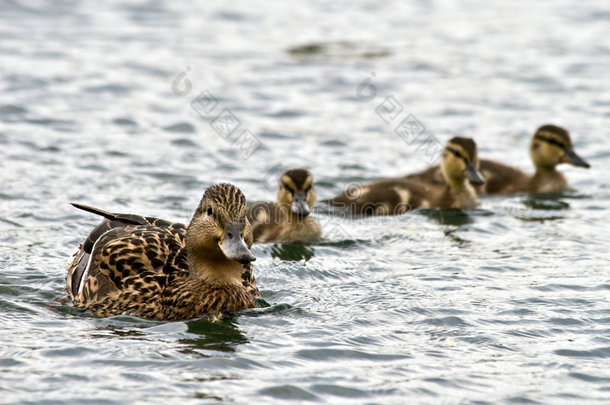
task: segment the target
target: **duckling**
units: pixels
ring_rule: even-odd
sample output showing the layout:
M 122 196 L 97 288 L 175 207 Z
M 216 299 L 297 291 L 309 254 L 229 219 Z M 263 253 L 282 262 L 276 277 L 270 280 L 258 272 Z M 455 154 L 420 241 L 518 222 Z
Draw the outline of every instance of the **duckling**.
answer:
M 543 125 L 535 132 L 530 143 L 530 156 L 536 169 L 534 175 L 529 175 L 518 169 L 490 160 L 480 159 L 480 168 L 485 180 L 485 185 L 478 187 L 476 192 L 492 194 L 507 194 L 519 192 L 558 193 L 565 189 L 567 182 L 563 174 L 556 170 L 557 164 L 568 163 L 578 167 L 590 168 L 589 164 L 575 153 L 568 131 L 558 126 L 552 125 Z M 434 166 L 421 172 L 410 175 L 405 178 L 420 181 L 425 183 L 438 185 L 444 183 L 439 166 Z
M 365 215 L 391 215 L 402 214 L 419 207 L 458 208 L 467 208 L 476 205 L 477 201 L 473 185 L 480 185 L 484 183 L 482 176 L 478 169 L 477 151 L 475 142 L 471 138 L 455 137 L 449 140 L 442 154 L 441 174 L 444 180 L 444 186 L 439 187 L 412 180 L 401 178 L 384 179 L 361 187 L 354 187 L 347 190 L 327 201 L 330 205 L 346 208 L 350 211 Z
M 279 189 L 277 196 L 277 202 L 263 202 L 255 204 L 248 210 L 248 218 L 252 225 L 254 242 L 264 243 L 269 242 L 282 242 L 311 241 L 321 238 L 321 229 L 318 223 L 310 214 L 316 200 L 316 194 L 313 184 L 313 176 L 308 170 L 299 168 L 286 171 L 281 175 Z
M 188 319 L 207 314 L 219 314 L 254 307 L 256 298 L 260 296 L 250 265 L 255 259 L 249 249 L 252 243 L 252 229 L 246 217 L 246 199 L 238 188 L 229 184 L 217 184 L 206 190 L 188 226 L 155 218 L 124 214 L 116 214 L 78 204 L 72 204 L 77 208 L 105 217 L 81 245 L 69 263 L 66 285 L 69 296 L 77 307 L 84 308 L 101 317 L 123 314 L 161 320 L 175 320 Z

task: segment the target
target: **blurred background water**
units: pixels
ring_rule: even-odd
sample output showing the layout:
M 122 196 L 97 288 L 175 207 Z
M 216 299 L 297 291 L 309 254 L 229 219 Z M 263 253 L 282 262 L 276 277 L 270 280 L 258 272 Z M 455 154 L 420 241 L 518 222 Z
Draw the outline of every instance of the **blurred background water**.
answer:
M 609 214 L 610 40 L 610 4 L 605 1 L 574 2 L 566 0 L 528 2 L 440 1 L 307 1 L 261 4 L 243 1 L 149 1 L 2 0 L 0 14 L 0 403 L 72 404 L 261 402 L 394 403 L 608 403 L 610 396 Z M 305 166 L 314 173 L 319 198 L 330 197 L 345 186 L 385 176 L 402 175 L 437 162 L 433 144 L 459 134 L 475 138 L 481 156 L 498 159 L 531 171 L 527 148 L 533 130 L 548 122 L 570 129 L 577 152 L 592 164 L 591 170 L 562 167 L 573 188 L 559 196 L 485 197 L 477 209 L 459 212 L 430 210 L 394 218 L 342 219 L 320 210 L 315 214 L 324 227 L 324 241 L 310 245 L 257 245 L 255 275 L 269 307 L 246 311 L 214 322 L 206 319 L 161 324 L 125 316 L 99 320 L 63 302 L 65 263 L 98 218 L 68 206 L 71 200 L 119 212 L 131 212 L 187 222 L 207 185 L 228 180 L 241 188 L 250 201 L 274 199 L 278 174 L 285 168 Z M 404 142 L 394 130 L 409 115 L 426 130 L 414 142 Z M 396 116 L 379 115 L 380 105 L 393 106 Z

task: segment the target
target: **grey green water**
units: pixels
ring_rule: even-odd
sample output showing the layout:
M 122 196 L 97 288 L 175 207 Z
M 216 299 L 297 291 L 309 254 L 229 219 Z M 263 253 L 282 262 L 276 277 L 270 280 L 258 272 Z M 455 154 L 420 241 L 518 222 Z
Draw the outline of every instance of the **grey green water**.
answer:
M 605 1 L 575 2 L 564 0 L 529 3 L 469 1 L 307 1 L 261 4 L 243 1 L 84 1 L 3 0 L 0 9 L 0 403 L 62 404 L 207 403 L 294 403 L 465 404 L 608 403 L 610 399 L 610 284 L 609 265 L 610 5 Z M 563 125 L 571 131 L 577 152 L 592 164 L 591 170 L 563 167 L 573 189 L 556 196 L 520 195 L 482 199 L 479 208 L 466 211 L 419 211 L 399 218 L 345 219 L 318 208 L 315 214 L 324 228 L 324 241 L 309 245 L 256 245 L 255 276 L 269 307 L 246 311 L 217 321 L 153 322 L 127 317 L 97 319 L 62 302 L 66 260 L 98 219 L 68 206 L 71 200 L 113 210 L 187 221 L 207 185 L 228 180 L 241 188 L 250 201 L 274 199 L 277 174 L 285 168 L 303 166 L 313 171 L 319 198 L 329 197 L 349 184 L 416 171 L 435 161 L 435 143 L 457 134 L 475 137 L 482 157 L 495 158 L 530 171 L 527 149 L 531 132 L 544 123 Z M 410 115 L 408 129 L 401 138 L 394 130 Z

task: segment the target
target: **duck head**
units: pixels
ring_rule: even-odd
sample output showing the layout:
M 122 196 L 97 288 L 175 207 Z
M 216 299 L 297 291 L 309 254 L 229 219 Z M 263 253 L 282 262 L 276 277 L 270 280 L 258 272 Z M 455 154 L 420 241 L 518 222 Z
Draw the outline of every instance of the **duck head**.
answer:
M 316 200 L 316 193 L 313 184 L 313 178 L 310 172 L 305 169 L 291 169 L 283 173 L 280 179 L 280 184 L 277 199 L 280 206 L 289 207 L 291 213 L 299 218 L 303 218 L 309 215 Z
M 247 264 L 256 259 L 250 251 L 253 240 L 252 228 L 246 217 L 246 200 L 242 192 L 236 187 L 230 184 L 219 184 L 210 187 L 206 190 L 198 207 L 187 229 L 187 251 L 204 260 L 228 260 L 238 262 L 242 264 Z
M 448 141 L 442 155 L 442 161 L 441 165 L 444 176 L 450 184 L 462 184 L 467 180 L 474 186 L 484 185 L 485 181 L 479 169 L 479 164 L 478 160 L 476 143 L 470 138 L 458 137 L 454 137 Z
M 553 170 L 557 164 L 566 163 L 580 167 L 589 168 L 590 166 L 587 162 L 575 153 L 571 141 L 568 131 L 558 126 L 552 125 L 544 125 L 537 130 L 532 139 L 530 146 L 530 155 L 533 162 L 537 169 L 542 169 Z

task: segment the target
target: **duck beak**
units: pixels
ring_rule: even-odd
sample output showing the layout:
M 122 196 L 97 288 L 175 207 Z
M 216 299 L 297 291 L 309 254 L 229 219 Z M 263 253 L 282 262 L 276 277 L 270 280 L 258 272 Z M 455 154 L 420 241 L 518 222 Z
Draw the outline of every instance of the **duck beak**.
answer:
M 483 176 L 477 167 L 476 162 L 468 162 L 465 172 L 466 176 L 471 184 L 474 186 L 479 186 L 485 184 L 485 181 Z
M 242 235 L 242 229 L 243 225 L 239 224 L 226 224 L 224 235 L 219 245 L 224 255 L 229 259 L 243 264 L 247 264 L 257 259 L 252 254 L 246 244 Z
M 305 192 L 295 192 L 293 196 L 293 200 L 291 208 L 292 212 L 296 215 L 300 217 L 305 217 L 309 215 L 310 211 L 308 206 Z
M 578 167 L 590 168 L 590 164 L 586 162 L 586 161 L 576 154 L 572 147 L 565 147 L 565 155 L 561 156 L 560 163 L 568 163 Z

